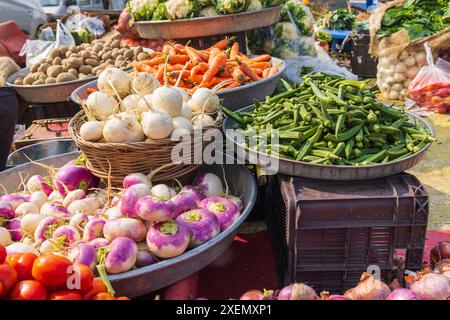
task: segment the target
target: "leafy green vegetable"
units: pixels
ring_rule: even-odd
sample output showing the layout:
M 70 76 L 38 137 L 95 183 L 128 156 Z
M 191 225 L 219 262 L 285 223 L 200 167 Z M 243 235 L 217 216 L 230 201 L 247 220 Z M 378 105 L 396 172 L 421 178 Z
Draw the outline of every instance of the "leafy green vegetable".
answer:
M 249 6 L 250 2 L 250 0 L 217 0 L 217 4 L 216 9 L 219 13 L 224 14 L 231 14 L 246 11 Z
M 353 30 L 356 19 L 355 15 L 351 12 L 348 10 L 344 8 L 339 8 L 332 13 L 325 25 L 328 29 L 335 30 Z

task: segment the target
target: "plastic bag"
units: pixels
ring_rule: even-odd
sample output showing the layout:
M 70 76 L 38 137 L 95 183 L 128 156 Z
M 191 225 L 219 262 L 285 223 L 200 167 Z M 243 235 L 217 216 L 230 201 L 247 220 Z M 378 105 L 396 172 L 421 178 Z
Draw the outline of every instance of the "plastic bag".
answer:
M 55 35 L 51 27 L 48 27 L 42 30 L 41 31 L 39 36 L 39 40 L 48 41 L 56 41 Z
M 19 55 L 22 56 L 26 56 L 26 66 L 29 67 L 48 57 L 52 49 L 60 47 L 64 45 L 69 47 L 75 45 L 75 40 L 65 26 L 58 20 L 57 23 L 56 37 L 55 41 L 37 40 L 28 40 L 23 47 Z
M 409 86 L 409 93 L 411 98 L 416 101 L 417 104 L 429 110 L 433 110 L 442 113 L 450 112 L 450 63 L 442 59 L 438 58 L 436 63 L 434 64 L 432 52 L 427 42 L 424 45 L 426 53 L 427 65 L 421 68 L 419 72 Z
M 308 8 L 302 5 L 297 1 L 291 1 L 284 4 L 281 15 L 280 22 L 272 26 L 260 29 L 249 31 L 247 34 L 249 51 L 254 54 L 268 53 L 274 56 L 285 59 L 291 57 L 309 55 L 315 55 L 315 50 L 314 45 L 315 41 L 314 34 L 314 19 Z

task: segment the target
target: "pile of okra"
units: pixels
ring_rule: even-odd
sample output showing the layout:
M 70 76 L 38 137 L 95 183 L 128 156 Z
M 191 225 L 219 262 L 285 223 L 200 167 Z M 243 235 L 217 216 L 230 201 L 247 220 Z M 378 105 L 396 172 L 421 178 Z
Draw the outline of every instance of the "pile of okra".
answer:
M 256 133 L 257 144 L 253 148 L 273 156 L 317 164 L 363 166 L 379 163 L 385 163 L 407 157 L 418 152 L 429 143 L 435 140 L 424 128 L 409 121 L 407 115 L 401 110 L 377 101 L 374 90 L 368 87 L 367 82 L 347 80 L 338 76 L 318 73 L 303 76 L 303 83 L 292 86 L 282 79 L 284 91 L 274 96 L 266 98 L 265 102 L 255 102 L 255 108 L 250 112 L 233 112 L 226 108 L 222 109 L 225 114 L 238 122 L 235 128 L 247 136 Z M 273 134 L 277 134 L 279 143 L 275 145 L 270 144 L 271 140 L 266 138 Z M 244 143 L 248 146 L 248 140 Z

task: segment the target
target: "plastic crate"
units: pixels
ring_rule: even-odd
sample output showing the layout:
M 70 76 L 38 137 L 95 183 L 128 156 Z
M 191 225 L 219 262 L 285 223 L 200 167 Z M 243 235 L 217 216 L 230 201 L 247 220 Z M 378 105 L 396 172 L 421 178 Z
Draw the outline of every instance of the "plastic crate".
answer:
M 361 275 L 370 266 L 377 266 L 383 279 L 389 283 L 394 265 L 394 254 L 396 249 L 406 249 L 405 265 L 408 270 L 417 270 L 421 268 L 428 218 L 428 195 L 422 185 L 414 176 L 404 173 L 390 177 L 366 181 L 344 182 L 314 180 L 278 175 L 270 181 L 266 195 L 266 217 L 269 233 L 277 258 L 280 285 L 296 282 L 306 282 L 312 285 L 318 290 L 327 290 L 333 292 L 341 292 L 355 285 Z
M 353 33 L 352 40 L 353 38 L 351 49 L 351 63 L 352 73 L 360 77 L 365 78 L 376 78 L 377 72 L 377 60 L 371 57 L 368 52 L 370 44 L 370 36 L 368 31 L 362 30 Z

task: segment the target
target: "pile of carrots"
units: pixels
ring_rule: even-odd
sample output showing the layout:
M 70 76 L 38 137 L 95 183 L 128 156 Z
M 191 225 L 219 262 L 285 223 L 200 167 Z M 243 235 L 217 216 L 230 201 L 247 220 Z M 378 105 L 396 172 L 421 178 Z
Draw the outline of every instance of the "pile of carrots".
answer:
M 240 52 L 239 43 L 230 41 L 230 39 L 223 39 L 207 49 L 203 50 L 198 50 L 187 45 L 175 44 L 168 44 L 164 45 L 162 52 L 155 52 L 151 54 L 151 59 L 134 63 L 134 67 L 136 71 L 149 73 L 156 77 L 162 83 L 166 83 L 183 88 L 189 93 L 193 93 L 198 88 L 214 88 L 219 91 L 238 87 L 247 83 L 261 80 L 279 72 L 279 68 L 271 65 L 271 55 L 265 54 L 255 57 L 249 57 Z

